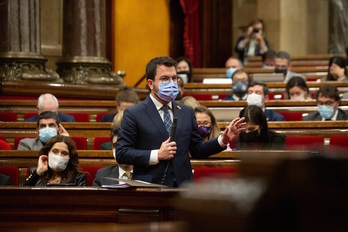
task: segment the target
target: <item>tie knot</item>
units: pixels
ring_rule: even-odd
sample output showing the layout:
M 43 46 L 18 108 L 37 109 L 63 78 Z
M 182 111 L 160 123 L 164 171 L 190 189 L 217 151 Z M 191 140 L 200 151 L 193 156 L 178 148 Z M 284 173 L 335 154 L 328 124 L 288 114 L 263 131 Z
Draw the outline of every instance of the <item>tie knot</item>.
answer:
M 168 105 L 163 105 L 162 108 L 163 111 L 168 111 L 169 107 Z
M 123 174 L 129 179 L 127 180 L 131 180 L 132 175 L 131 172 L 127 171 Z

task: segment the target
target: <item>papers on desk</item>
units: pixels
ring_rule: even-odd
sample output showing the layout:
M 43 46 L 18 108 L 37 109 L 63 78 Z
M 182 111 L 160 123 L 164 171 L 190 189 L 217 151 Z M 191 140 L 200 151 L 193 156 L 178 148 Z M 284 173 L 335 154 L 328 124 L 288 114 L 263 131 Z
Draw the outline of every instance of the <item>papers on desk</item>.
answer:
M 167 186 L 158 184 L 155 184 L 143 181 L 137 180 L 128 180 L 115 178 L 107 177 L 103 177 L 107 179 L 114 180 L 115 182 L 115 184 L 107 185 L 103 185 L 100 187 L 104 188 L 117 189 L 134 188 L 136 187 L 147 188 L 167 188 Z

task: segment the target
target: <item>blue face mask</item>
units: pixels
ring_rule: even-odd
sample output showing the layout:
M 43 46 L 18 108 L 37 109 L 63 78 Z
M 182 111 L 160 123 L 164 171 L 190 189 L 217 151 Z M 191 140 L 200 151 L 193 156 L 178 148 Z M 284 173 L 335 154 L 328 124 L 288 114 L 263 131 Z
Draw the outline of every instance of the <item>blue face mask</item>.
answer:
M 243 94 L 247 93 L 247 88 L 248 88 L 247 84 L 243 83 L 245 82 L 239 81 L 235 83 L 233 83 L 232 88 L 234 94 Z
M 322 105 L 318 106 L 318 109 L 319 113 L 321 116 L 322 117 L 326 119 L 331 119 L 334 114 L 334 107 L 332 106 L 325 106 Z
M 54 128 L 47 127 L 39 130 L 39 135 L 40 139 L 43 143 L 47 143 L 51 138 L 57 135 L 57 130 L 58 129 Z
M 228 70 L 227 68 L 226 75 L 228 78 L 232 78 L 232 76 L 237 69 L 235 68 L 229 68 Z
M 168 84 L 164 84 L 160 82 L 159 84 L 159 88 L 158 93 L 155 92 L 158 97 L 162 99 L 162 100 L 166 102 L 170 102 L 174 100 L 178 94 L 179 93 L 177 83 L 175 83 L 172 81 L 171 80 Z

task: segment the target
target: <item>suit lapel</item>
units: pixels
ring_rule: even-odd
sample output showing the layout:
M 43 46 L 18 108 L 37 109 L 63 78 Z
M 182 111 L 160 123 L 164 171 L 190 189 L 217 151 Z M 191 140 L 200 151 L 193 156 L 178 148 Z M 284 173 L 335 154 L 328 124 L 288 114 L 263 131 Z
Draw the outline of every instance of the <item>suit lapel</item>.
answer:
M 144 102 L 145 106 L 145 109 L 144 109 L 150 120 L 159 131 L 163 137 L 164 139 L 168 139 L 168 133 L 161 118 L 157 109 L 149 96 L 148 96 Z
M 177 125 L 176 134 L 175 132 L 176 136 L 178 134 L 178 130 L 180 130 L 177 128 L 182 128 L 181 123 L 182 125 L 182 120 L 183 120 L 181 112 L 181 108 L 174 100 L 172 105 L 173 107 L 172 112 L 173 110 L 173 116 L 177 118 Z

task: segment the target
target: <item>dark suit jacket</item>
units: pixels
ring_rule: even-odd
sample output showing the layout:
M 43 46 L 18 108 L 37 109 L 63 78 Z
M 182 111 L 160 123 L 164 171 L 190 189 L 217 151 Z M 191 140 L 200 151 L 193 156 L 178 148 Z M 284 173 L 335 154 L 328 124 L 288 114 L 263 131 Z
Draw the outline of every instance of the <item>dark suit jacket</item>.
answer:
M 245 53 L 246 52 L 248 51 L 249 47 L 249 43 L 243 48 L 245 49 L 240 49 L 238 48 L 238 44 L 246 37 L 244 36 L 240 36 L 235 46 L 235 50 L 238 54 L 239 59 L 244 63 Z M 255 50 L 255 56 L 261 56 L 260 48 L 259 44 L 257 44 Z M 267 48 L 269 48 L 269 44 L 267 40 L 264 37 L 265 44 Z
M 113 122 L 114 117 L 117 115 L 113 113 L 111 114 L 107 114 L 102 117 L 100 121 L 101 122 Z
M 58 116 L 60 120 L 60 122 L 76 122 L 74 117 L 70 115 L 65 114 L 58 112 Z M 23 121 L 28 122 L 37 122 L 39 115 L 36 115 L 32 117 L 25 120 Z
M 108 177 L 119 178 L 119 169 L 118 165 L 112 165 L 114 166 L 109 166 L 98 170 L 96 173 L 96 174 L 95 178 L 93 182 L 93 186 L 109 185 L 116 184 L 116 182 L 115 181 L 104 178 L 102 177 Z
M 268 121 L 285 121 L 285 120 L 284 116 L 272 110 L 265 109 L 265 115 Z
M 322 118 L 319 113 L 320 112 L 315 112 L 313 113 L 312 113 L 303 118 L 303 121 L 321 121 L 322 119 Z M 336 109 L 339 111 L 338 112 L 336 120 L 348 120 L 348 116 L 347 112 L 344 111 L 340 109 Z
M 12 185 L 12 181 L 10 177 L 6 175 L 0 173 L 0 186 L 3 185 Z
M 116 145 L 116 158 L 118 163 L 130 164 L 134 165 L 132 179 L 161 184 L 168 161 L 161 161 L 156 165 L 149 165 L 150 156 L 151 150 L 159 149 L 162 143 L 169 138 L 168 134 L 160 115 L 150 97 L 147 97 L 144 101 L 125 110 Z M 177 119 L 177 126 L 175 139 L 177 147 L 176 155 L 169 164 L 164 184 L 171 187 L 175 186 L 174 179 L 179 186 L 186 181 L 193 181 L 192 169 L 189 157 L 189 153 L 194 158 L 199 158 L 206 157 L 224 150 L 218 143 L 217 138 L 204 142 L 199 134 L 193 108 L 179 103 L 173 102 L 173 114 Z

